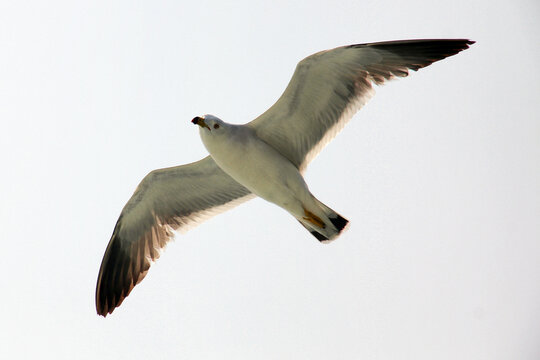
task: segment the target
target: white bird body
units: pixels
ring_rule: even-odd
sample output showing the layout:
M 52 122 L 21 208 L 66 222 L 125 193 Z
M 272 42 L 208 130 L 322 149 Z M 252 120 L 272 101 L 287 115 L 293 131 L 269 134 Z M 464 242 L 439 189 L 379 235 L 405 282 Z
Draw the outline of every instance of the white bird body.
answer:
M 330 216 L 336 217 L 335 212 L 323 205 L 311 194 L 303 177 L 296 166 L 274 148 L 263 141 L 257 136 L 254 130 L 247 126 L 229 124 L 212 115 L 205 115 L 202 119 L 205 126 L 200 126 L 199 131 L 202 142 L 217 165 L 235 180 L 256 195 L 285 209 L 306 227 L 323 235 L 328 240 L 332 240 L 341 232 L 342 228 L 338 228 L 330 221 Z
M 204 145 L 218 166 L 234 179 L 258 196 L 266 200 L 286 208 L 287 202 L 278 200 L 285 197 L 289 198 L 295 193 L 308 193 L 307 186 L 296 167 L 273 148 L 257 138 L 252 130 L 241 125 L 226 124 L 220 120 L 221 128 L 209 130 L 201 126 L 199 132 Z M 211 125 L 214 118 L 205 114 L 205 122 Z M 250 132 L 252 136 L 246 136 L 245 132 Z
M 152 171 L 143 179 L 121 212 L 102 260 L 96 288 L 96 309 L 99 314 L 105 316 L 113 311 L 142 279 L 176 231 L 184 232 L 205 220 L 252 198 L 256 195 L 283 208 L 290 213 L 314 236 L 321 242 L 334 239 L 345 229 L 348 221 L 315 198 L 310 192 L 302 176 L 308 164 L 374 94 L 373 85 L 380 85 L 394 78 L 407 76 L 410 70 L 417 70 L 466 49 L 475 42 L 464 39 L 421 39 L 349 45 L 316 53 L 300 61 L 286 89 L 276 103 L 254 120 L 244 125 L 230 125 L 211 115 L 195 118 L 191 121 L 200 126 L 200 136 L 210 155 L 193 163 Z

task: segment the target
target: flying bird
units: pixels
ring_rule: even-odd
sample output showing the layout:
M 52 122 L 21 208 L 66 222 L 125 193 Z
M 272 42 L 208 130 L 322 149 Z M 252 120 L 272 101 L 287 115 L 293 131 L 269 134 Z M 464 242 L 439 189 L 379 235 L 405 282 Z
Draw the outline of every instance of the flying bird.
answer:
M 465 39 L 426 39 L 370 43 L 345 46 L 316 53 L 300 61 L 285 91 L 273 106 L 254 120 L 244 125 L 229 124 L 212 115 L 197 116 L 191 121 L 198 126 L 201 139 L 210 155 L 194 163 L 151 171 L 140 183 L 120 214 L 101 264 L 96 287 L 96 309 L 98 314 L 105 316 L 114 311 L 145 276 L 149 269 L 176 231 L 183 232 L 211 217 L 258 196 L 285 209 L 321 243 L 336 239 L 347 226 L 348 220 L 318 200 L 310 191 L 302 176 L 308 164 L 374 94 L 373 84 L 380 85 L 393 78 L 407 76 L 409 70 L 417 70 L 466 49 L 475 42 Z

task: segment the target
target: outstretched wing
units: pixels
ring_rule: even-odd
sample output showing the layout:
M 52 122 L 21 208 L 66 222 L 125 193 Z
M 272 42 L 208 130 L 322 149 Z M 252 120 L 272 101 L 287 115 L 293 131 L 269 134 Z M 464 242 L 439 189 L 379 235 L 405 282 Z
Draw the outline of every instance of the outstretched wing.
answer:
M 372 83 L 379 85 L 395 77 L 404 77 L 408 75 L 408 70 L 417 70 L 466 49 L 475 42 L 465 39 L 417 40 L 395 41 L 353 45 L 320 52 L 303 59 L 297 66 L 294 74 L 283 94 L 273 106 L 249 124 L 261 139 L 271 145 L 303 171 L 308 164 L 374 94 Z
M 154 170 L 145 177 L 123 209 L 114 229 L 112 236 L 104 255 L 98 277 L 96 292 L 96 308 L 98 314 L 105 316 L 119 306 L 135 285 L 144 278 L 152 262 L 158 258 L 161 251 L 172 238 L 175 230 L 184 231 L 217 214 L 233 207 L 253 197 L 249 190 L 239 184 L 217 166 L 212 158 L 208 156 L 200 161 L 176 167 Z

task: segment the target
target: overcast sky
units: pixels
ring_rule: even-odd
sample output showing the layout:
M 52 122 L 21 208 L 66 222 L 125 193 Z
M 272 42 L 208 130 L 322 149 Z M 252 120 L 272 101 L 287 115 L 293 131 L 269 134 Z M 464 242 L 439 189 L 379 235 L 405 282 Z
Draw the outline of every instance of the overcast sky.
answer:
M 540 355 L 540 77 L 540 3 L 536 1 L 264 1 L 239 2 L 213 1 L 182 2 L 178 1 L 1 1 L 0 11 L 0 147 L 3 171 L 0 180 L 0 238 L 2 245 L 0 359 L 539 359 Z M 298 61 L 317 51 L 353 43 L 427 37 L 438 38 L 469 38 L 478 42 L 470 49 L 384 86 L 310 166 L 305 176 L 315 196 L 351 221 L 350 229 L 330 245 L 321 245 L 284 210 L 257 198 L 176 238 L 142 282 L 113 314 L 105 318 L 95 315 L 94 290 L 100 263 L 119 213 L 144 175 L 153 169 L 194 162 L 207 154 L 190 119 L 209 112 L 231 123 L 246 123 L 267 109 L 282 93 Z

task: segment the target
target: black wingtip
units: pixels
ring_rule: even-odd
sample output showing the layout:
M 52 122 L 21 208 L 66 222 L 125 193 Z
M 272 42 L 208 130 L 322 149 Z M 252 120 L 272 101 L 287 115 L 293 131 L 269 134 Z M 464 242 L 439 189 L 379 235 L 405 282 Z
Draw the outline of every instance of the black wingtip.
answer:
M 425 59 L 431 59 L 431 61 L 425 64 L 422 64 L 420 67 L 426 66 L 434 62 L 456 54 L 468 48 L 476 42 L 469 39 L 413 39 L 411 40 L 398 40 L 351 45 L 348 47 L 371 47 L 391 52 L 408 57 L 413 56 L 419 56 Z
M 122 248 L 122 243 L 125 243 L 119 235 L 119 231 L 122 221 L 122 214 L 118 220 L 104 255 L 100 268 L 97 281 L 95 297 L 96 309 L 97 314 L 105 317 L 113 312 L 123 301 L 129 294 L 137 282 L 144 277 L 145 273 L 141 274 L 141 269 L 135 269 L 135 264 L 131 264 L 127 250 Z

